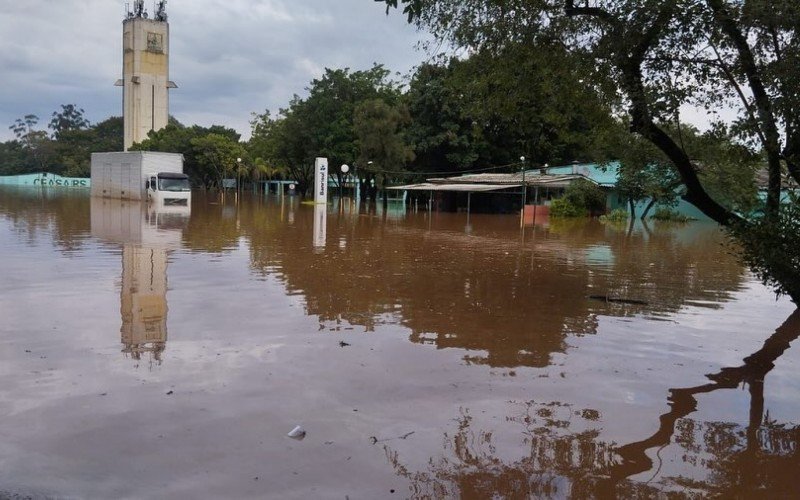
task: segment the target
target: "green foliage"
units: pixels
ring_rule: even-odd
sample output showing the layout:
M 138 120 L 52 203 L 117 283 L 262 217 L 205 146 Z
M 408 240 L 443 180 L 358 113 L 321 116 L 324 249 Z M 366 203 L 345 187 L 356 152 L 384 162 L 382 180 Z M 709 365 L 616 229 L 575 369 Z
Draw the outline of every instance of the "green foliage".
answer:
M 766 166 L 763 156 L 755 152 L 749 146 L 737 142 L 727 127 L 717 123 L 711 130 L 701 134 L 692 127 L 688 127 L 684 136 L 687 150 L 696 161 L 699 171 L 699 176 L 710 195 L 718 202 L 730 210 L 742 213 L 749 213 L 760 208 L 761 203 L 758 194 L 756 175 L 759 169 Z
M 420 171 L 456 172 L 489 165 L 508 165 L 524 155 L 535 164 L 557 164 L 590 157 L 598 132 L 612 125 L 611 109 L 594 89 L 585 85 L 579 75 L 579 62 L 568 54 L 561 45 L 542 40 L 532 44 L 513 42 L 495 50 L 488 49 L 475 51 L 467 58 L 455 58 L 436 64 L 426 64 L 419 67 L 412 79 L 406 97 L 412 118 L 408 136 L 418 157 L 410 169 Z
M 411 148 L 407 144 L 403 133 L 410 120 L 407 108 L 402 104 L 391 106 L 382 99 L 371 99 L 360 103 L 354 112 L 354 129 L 356 133 L 359 152 L 358 162 L 362 165 L 368 165 L 367 172 L 376 172 L 376 182 L 378 186 L 385 187 L 386 181 L 394 174 L 404 169 L 406 164 L 414 158 L 414 154 Z
M 74 104 L 61 104 L 61 111 L 53 112 L 51 121 L 48 126 L 53 132 L 53 139 L 59 140 L 64 132 L 88 129 L 91 124 L 84 116 L 84 110 L 78 107 Z
M 31 114 L 19 119 L 10 127 L 17 139 L 0 144 L 0 175 L 8 175 L 40 172 L 48 172 L 73 177 L 88 177 L 90 170 L 90 156 L 92 152 L 117 151 L 122 149 L 122 118 L 113 117 L 92 126 L 83 117 L 83 110 L 73 105 L 61 105 L 61 112 L 55 112 L 49 126 L 53 131 L 53 137 L 49 137 L 45 131 L 37 129 L 39 118 Z
M 415 160 L 409 167 L 411 171 L 434 172 L 455 172 L 472 166 L 479 158 L 487 146 L 485 139 L 480 135 L 466 109 L 466 102 L 452 83 L 455 61 L 447 65 L 424 64 L 419 67 L 413 76 L 405 97 L 412 120 L 407 133 L 407 137 L 415 152 Z
M 605 191 L 596 184 L 588 180 L 580 179 L 569 185 L 563 197 L 576 206 L 582 207 L 591 215 L 598 215 L 604 213 L 606 208 L 606 196 Z
M 609 213 L 605 215 L 601 216 L 601 220 L 605 221 L 614 222 L 624 222 L 628 220 L 629 216 L 627 210 L 620 208 L 616 208 Z
M 677 172 L 661 151 L 643 138 L 628 131 L 629 124 L 624 121 L 620 121 L 603 131 L 598 141 L 600 155 L 613 160 L 605 163 L 607 169 L 617 168 L 618 178 L 616 187 L 624 198 L 635 203 L 645 200 L 650 200 L 650 207 L 655 204 L 670 205 L 677 203 L 678 190 L 682 182 Z M 641 217 L 646 217 L 647 208 Z M 636 213 L 630 213 L 631 217 L 636 217 Z
M 584 217 L 588 215 L 588 213 L 585 207 L 577 205 L 565 197 L 556 199 L 551 202 L 550 209 L 550 215 L 554 217 L 563 217 L 567 218 Z
M 684 223 L 692 220 L 691 218 L 671 209 L 667 207 L 658 207 L 655 211 L 651 218 L 654 220 L 663 221 L 680 222 Z
M 134 144 L 130 149 L 135 150 L 157 151 L 184 154 L 184 171 L 190 178 L 193 184 L 208 187 L 219 186 L 223 177 L 231 174 L 235 175 L 237 157 L 246 157 L 246 152 L 239 142 L 240 135 L 232 129 L 217 125 L 209 127 L 194 126 L 188 127 L 174 121 L 159 131 L 150 131 L 147 139 L 138 144 Z
M 328 158 L 332 176 L 340 176 L 339 166 L 346 163 L 352 165 L 359 156 L 354 118 L 357 107 L 368 100 L 381 99 L 389 106 L 393 106 L 400 98 L 400 91 L 397 84 L 388 79 L 390 72 L 378 64 L 368 70 L 351 72 L 347 69 L 326 69 L 322 78 L 311 81 L 308 98 L 294 97 L 287 108 L 281 110 L 276 118 L 272 118 L 268 112 L 255 116 L 251 124 L 253 133 L 248 148 L 254 156 L 286 170 L 291 178 L 298 182 L 298 190 L 305 192 L 311 181 L 315 156 Z
M 215 133 L 211 133 L 190 139 L 190 144 L 193 151 L 197 169 L 206 180 L 206 186 L 214 185 L 218 188 L 222 188 L 222 182 L 223 178 L 241 177 L 243 172 L 239 170 L 241 167 L 240 160 L 245 153 L 244 146 L 229 136 Z M 208 179 L 214 179 L 210 183 Z
M 559 217 L 577 217 L 589 215 L 593 216 L 601 214 L 605 211 L 606 205 L 606 194 L 597 184 L 583 179 L 579 179 L 569 185 L 562 198 L 555 200 L 551 203 L 550 214 Z
M 740 243 L 738 250 L 743 259 L 754 273 L 765 285 L 773 287 L 778 294 L 787 294 L 793 298 L 800 297 L 800 206 L 795 203 L 786 204 L 778 217 L 774 219 L 764 217 L 734 224 L 728 230 Z

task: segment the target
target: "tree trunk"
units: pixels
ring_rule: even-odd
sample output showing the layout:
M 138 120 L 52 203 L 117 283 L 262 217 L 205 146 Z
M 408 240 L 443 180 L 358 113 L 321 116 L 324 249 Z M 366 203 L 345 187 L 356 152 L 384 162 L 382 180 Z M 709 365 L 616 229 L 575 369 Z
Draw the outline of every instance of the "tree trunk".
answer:
M 641 216 L 641 220 L 646 220 L 646 218 L 652 208 L 655 204 L 656 203 L 656 199 L 655 198 L 651 198 L 644 210 Z

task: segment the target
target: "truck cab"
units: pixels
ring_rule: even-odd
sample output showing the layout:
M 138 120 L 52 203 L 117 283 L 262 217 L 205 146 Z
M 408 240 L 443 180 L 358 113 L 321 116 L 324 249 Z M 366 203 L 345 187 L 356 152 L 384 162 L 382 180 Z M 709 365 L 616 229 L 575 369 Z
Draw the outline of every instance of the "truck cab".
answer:
M 160 172 L 150 176 L 145 182 L 148 201 L 158 207 L 180 206 L 189 207 L 191 200 L 191 193 L 188 175 L 182 173 Z

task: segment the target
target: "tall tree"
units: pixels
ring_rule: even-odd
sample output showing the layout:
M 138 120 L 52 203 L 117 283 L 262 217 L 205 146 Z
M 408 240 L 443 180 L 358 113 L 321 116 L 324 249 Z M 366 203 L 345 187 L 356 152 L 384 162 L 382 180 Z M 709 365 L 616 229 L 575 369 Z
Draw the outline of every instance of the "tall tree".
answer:
M 230 176 L 238 176 L 239 161 L 245 153 L 244 147 L 239 143 L 224 135 L 214 133 L 210 133 L 199 137 L 192 138 L 190 142 L 195 151 L 198 167 L 204 172 L 203 177 L 207 179 L 211 178 L 218 188 L 222 189 L 222 180 Z
M 9 127 L 13 132 L 25 151 L 28 158 L 26 172 L 36 171 L 40 171 L 44 172 L 53 170 L 49 168 L 52 163 L 53 157 L 53 151 L 52 142 L 45 131 L 37 130 L 36 127 L 39 121 L 39 117 L 33 114 L 29 114 L 21 118 L 16 119 L 14 124 Z
M 327 157 L 331 168 L 331 175 L 341 177 L 339 166 L 346 163 L 353 163 L 358 156 L 353 120 L 356 107 L 364 101 L 379 97 L 391 104 L 400 98 L 399 86 L 389 78 L 389 72 L 379 64 L 367 70 L 352 72 L 348 69 L 326 69 L 322 77 L 311 82 L 307 98 L 294 97 L 286 109 L 282 109 L 274 119 L 267 114 L 255 116 L 251 144 L 269 151 L 273 161 L 285 168 L 293 179 L 298 182 L 298 189 L 305 194 L 312 176 L 315 157 Z
M 414 158 L 414 153 L 404 137 L 404 129 L 410 122 L 408 111 L 404 104 L 389 105 L 382 99 L 370 99 L 359 104 L 354 113 L 354 130 L 357 137 L 356 143 L 360 152 L 358 159 L 360 164 L 369 166 L 365 173 L 375 176 L 375 188 L 386 189 L 388 180 L 395 178 L 405 170 L 406 164 Z M 389 199 L 384 193 L 384 206 Z M 375 200 L 374 192 L 370 197 Z
M 454 61 L 448 64 L 423 64 L 416 71 L 412 78 L 405 97 L 412 120 L 407 133 L 408 139 L 414 149 L 415 159 L 409 170 L 424 172 L 455 172 L 472 167 L 479 159 L 488 146 L 467 111 L 467 104 L 458 88 L 452 84 L 453 76 L 453 66 L 458 63 Z
M 62 134 L 67 131 L 77 130 L 81 130 L 89 128 L 91 124 L 84 116 L 85 111 L 74 104 L 61 104 L 61 111 L 54 111 L 50 122 L 48 126 L 53 132 L 53 138 L 57 140 L 60 139 Z

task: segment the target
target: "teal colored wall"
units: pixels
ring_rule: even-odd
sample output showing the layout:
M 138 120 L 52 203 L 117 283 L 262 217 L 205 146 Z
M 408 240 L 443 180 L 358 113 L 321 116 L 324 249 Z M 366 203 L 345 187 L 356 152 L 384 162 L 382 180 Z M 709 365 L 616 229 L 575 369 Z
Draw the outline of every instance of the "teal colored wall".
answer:
M 608 189 L 607 202 L 608 211 L 618 208 L 629 209 L 627 200 L 621 199 L 618 192 L 615 188 L 617 182 L 619 166 L 619 162 L 610 162 L 602 165 L 593 163 L 585 164 L 576 164 L 552 167 L 547 168 L 547 174 L 581 174 Z M 678 204 L 673 207 L 667 205 L 663 206 L 690 218 L 706 222 L 711 220 L 698 209 L 684 200 L 679 200 Z M 649 202 L 649 198 L 637 203 L 635 207 L 637 216 L 639 218 Z M 653 207 L 648 215 L 652 215 L 662 205 L 658 204 Z M 529 175 L 538 175 L 540 170 L 529 171 Z
M 9 176 L 0 176 L 0 185 L 28 186 L 37 187 L 72 188 L 89 188 L 91 184 L 90 178 L 73 178 L 47 173 L 30 174 Z
M 547 174 L 581 174 L 605 187 L 615 186 L 617 182 L 619 166 L 619 162 L 610 162 L 602 165 L 593 163 L 585 164 L 578 164 L 550 167 L 547 168 Z M 533 170 L 525 173 L 527 175 L 539 175 L 540 170 Z

